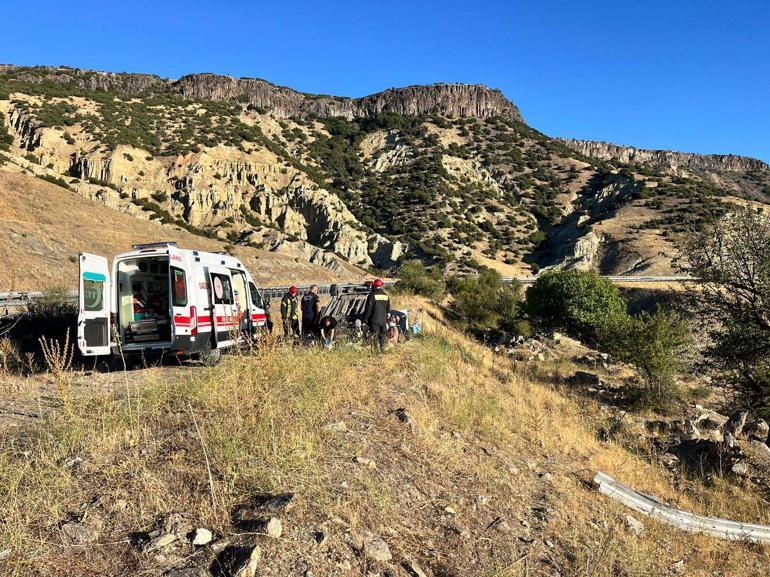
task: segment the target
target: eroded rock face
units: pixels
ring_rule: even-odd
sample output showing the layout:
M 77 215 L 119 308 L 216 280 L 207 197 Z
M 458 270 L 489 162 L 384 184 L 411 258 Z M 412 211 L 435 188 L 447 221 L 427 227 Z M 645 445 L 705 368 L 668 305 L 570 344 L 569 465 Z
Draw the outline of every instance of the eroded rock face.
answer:
M 371 116 L 383 112 L 391 112 L 408 115 L 436 113 L 446 115 L 468 117 L 510 116 L 522 120 L 519 111 L 500 91 L 482 85 L 452 84 L 443 83 L 424 86 L 413 86 L 389 89 L 382 92 L 356 99 L 341 97 L 306 95 L 288 88 L 277 86 L 261 79 L 239 78 L 213 74 L 194 74 L 185 76 L 170 84 L 171 89 L 186 97 L 211 100 L 245 100 L 278 116 L 304 116 L 310 114 L 321 116 L 342 116 L 350 119 Z
M 762 161 L 748 157 L 734 155 L 700 154 L 676 152 L 668 150 L 650 150 L 595 141 L 570 139 L 559 139 L 568 146 L 582 154 L 603 160 L 616 160 L 628 164 L 646 164 L 659 168 L 675 171 L 682 169 L 697 171 L 722 171 L 735 172 L 758 171 L 770 171 L 770 167 Z
M 19 81 L 37 83 L 47 80 L 69 83 L 92 90 L 105 90 L 140 96 L 151 88 L 163 90 L 189 98 L 220 101 L 235 101 L 246 102 L 280 117 L 316 115 L 321 117 L 342 116 L 349 119 L 370 116 L 385 111 L 411 115 L 436 113 L 445 115 L 471 117 L 507 116 L 522 120 L 519 110 L 498 90 L 477 84 L 445 83 L 394 88 L 357 99 L 342 97 L 306 94 L 256 78 L 239 78 L 209 73 L 190 74 L 176 80 L 162 79 L 156 75 L 100 72 L 64 67 L 38 67 L 36 75 L 24 68 L 8 66 L 4 71 L 19 70 Z

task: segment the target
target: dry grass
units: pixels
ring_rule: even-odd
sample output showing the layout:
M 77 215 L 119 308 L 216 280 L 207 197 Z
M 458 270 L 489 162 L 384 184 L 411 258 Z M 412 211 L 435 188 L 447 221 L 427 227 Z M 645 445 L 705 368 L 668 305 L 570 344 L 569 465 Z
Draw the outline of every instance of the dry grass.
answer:
M 646 536 L 635 537 L 622 526 L 623 509 L 595 493 L 581 481 L 600 469 L 633 486 L 689 510 L 751 521 L 770 522 L 762 500 L 755 493 L 738 489 L 719 479 L 709 488 L 694 479 L 675 489 L 663 471 L 618 444 L 596 441 L 594 410 L 565 396 L 544 373 L 526 374 L 455 332 L 435 323 L 429 335 L 382 356 L 347 346 L 328 352 L 267 343 L 250 354 L 230 357 L 219 367 L 178 368 L 173 377 L 152 372 L 147 384 L 120 396 L 72 397 L 72 413 L 56 412 L 19 435 L 3 438 L 0 453 L 0 537 L 0 548 L 11 552 L 0 564 L 2 575 L 52 574 L 66 566 L 72 575 L 156 575 L 161 562 L 124 542 L 130 532 L 149 529 L 158 515 L 176 510 L 220 535 L 233 534 L 229 511 L 259 494 L 291 491 L 298 495 L 296 508 L 284 517 L 285 537 L 262 544 L 266 566 L 287 575 L 300 559 L 317 574 L 362 574 L 370 565 L 352 550 L 350 537 L 372 530 L 389 542 L 396 561 L 408 554 L 436 576 L 498 576 L 563 574 L 600 576 L 669 574 L 681 559 L 684 575 L 758 575 L 769 560 L 765 549 L 689 535 L 646 519 Z M 70 514 L 100 516 L 106 524 L 98 543 L 73 548 L 63 537 L 58 525 Z M 406 408 L 418 424 L 415 433 L 392 415 L 397 408 Z M 321 550 L 310 535 L 320 526 L 329 537 Z M 489 528 L 498 517 L 508 521 L 510 532 Z M 373 460 L 371 468 L 352 462 L 356 455 Z M 534 506 L 549 510 L 540 520 Z

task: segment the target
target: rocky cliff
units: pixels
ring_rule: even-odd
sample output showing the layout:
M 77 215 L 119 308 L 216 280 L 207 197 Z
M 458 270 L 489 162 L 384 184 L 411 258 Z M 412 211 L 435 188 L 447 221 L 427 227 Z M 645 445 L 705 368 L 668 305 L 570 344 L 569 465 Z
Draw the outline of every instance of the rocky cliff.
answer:
M 241 78 L 209 73 L 201 73 L 186 75 L 177 80 L 162 79 L 156 75 L 102 72 L 63 67 L 43 67 L 25 68 L 2 65 L 0 72 L 13 75 L 16 81 L 34 83 L 50 80 L 64 84 L 73 84 L 84 89 L 110 91 L 142 96 L 151 90 L 164 91 L 187 98 L 220 101 L 237 101 L 247 103 L 281 117 L 316 115 L 320 117 L 341 116 L 349 119 L 369 116 L 382 112 L 391 112 L 411 115 L 436 113 L 447 116 L 484 118 L 494 116 L 504 116 L 522 120 L 519 110 L 498 90 L 481 85 L 454 83 L 443 83 L 395 88 L 360 98 L 353 98 L 308 94 L 255 78 Z
M 608 161 L 617 161 L 627 164 L 645 164 L 660 169 L 676 171 L 682 169 L 693 171 L 739 172 L 760 171 L 770 171 L 770 167 L 762 161 L 749 157 L 733 155 L 683 153 L 666 150 L 651 150 L 612 144 L 606 142 L 570 139 L 559 139 L 569 147 L 587 156 Z

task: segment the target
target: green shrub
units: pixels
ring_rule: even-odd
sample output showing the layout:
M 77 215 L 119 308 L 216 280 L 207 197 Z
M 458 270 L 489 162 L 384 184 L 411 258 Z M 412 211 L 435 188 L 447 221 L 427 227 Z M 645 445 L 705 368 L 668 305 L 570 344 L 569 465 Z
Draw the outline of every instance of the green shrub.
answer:
M 503 285 L 501 275 L 492 269 L 482 269 L 479 275 L 453 279 L 450 283 L 450 290 L 453 296 L 452 308 L 462 319 L 463 323 L 474 333 L 504 330 L 513 332 L 524 327 L 520 322 L 522 318 L 521 293 L 519 284 Z
M 591 271 L 567 270 L 548 272 L 540 276 L 526 292 L 526 309 L 530 317 L 542 327 L 563 330 L 579 338 L 584 338 L 596 342 L 600 339 L 603 332 L 613 326 L 616 321 L 626 315 L 626 304 L 618 288 L 609 280 Z
M 660 410 L 669 408 L 681 398 L 681 391 L 675 379 L 683 366 L 685 349 L 692 339 L 688 325 L 676 314 L 659 310 L 654 314 L 643 312 L 635 317 L 627 316 L 617 318 L 611 327 L 608 327 L 603 336 L 604 347 L 619 359 L 632 364 L 638 369 L 644 381 L 644 386 L 639 392 L 638 400 L 643 406 Z
M 412 260 L 404 263 L 400 268 L 398 272 L 399 281 L 398 286 L 400 290 L 404 290 L 423 295 L 435 300 L 441 300 L 446 293 L 446 284 L 443 279 L 440 272 L 436 267 L 426 268 L 422 262 L 416 260 Z

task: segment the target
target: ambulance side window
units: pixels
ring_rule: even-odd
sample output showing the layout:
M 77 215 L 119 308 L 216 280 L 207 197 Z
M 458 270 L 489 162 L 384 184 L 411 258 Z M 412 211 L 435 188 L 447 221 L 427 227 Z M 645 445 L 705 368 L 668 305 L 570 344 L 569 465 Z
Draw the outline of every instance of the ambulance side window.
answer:
M 214 304 L 233 304 L 234 302 L 233 294 L 230 277 L 228 275 L 216 274 L 211 273 L 212 283 L 212 288 Z
M 264 308 L 262 297 L 254 283 L 249 282 L 249 287 L 252 304 L 258 308 Z
M 172 283 L 172 305 L 176 307 L 182 307 L 186 306 L 188 301 L 187 292 L 186 280 L 184 271 L 174 267 L 171 267 Z

